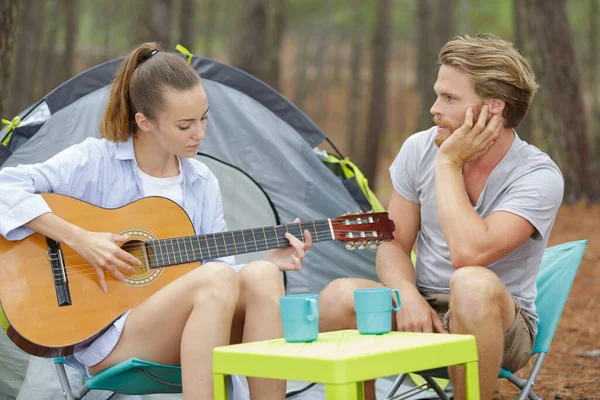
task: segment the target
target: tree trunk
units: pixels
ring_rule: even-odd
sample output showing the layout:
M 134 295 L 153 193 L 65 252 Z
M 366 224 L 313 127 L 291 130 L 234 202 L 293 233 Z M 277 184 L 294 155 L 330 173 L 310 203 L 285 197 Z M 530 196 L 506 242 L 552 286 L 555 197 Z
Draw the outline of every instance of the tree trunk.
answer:
M 59 6 L 57 3 L 58 0 L 48 0 L 49 2 L 48 15 L 55 16 L 52 18 L 47 18 L 47 25 L 48 29 L 46 33 L 46 38 L 43 53 L 42 90 L 44 96 L 57 86 L 58 81 L 60 78 L 57 73 L 57 58 L 56 49 L 58 30 L 62 23 L 62 15 L 59 11 Z
M 38 30 L 39 26 L 37 19 L 40 13 L 40 6 L 36 0 L 25 0 L 20 3 L 18 18 L 18 25 L 16 46 L 18 53 L 18 61 L 15 67 L 15 72 L 10 99 L 9 115 L 15 115 L 24 110 L 30 103 L 32 99 L 30 97 L 34 82 L 33 78 L 35 69 L 34 59 L 35 60 L 36 41 L 39 36 Z
M 567 14 L 565 0 L 548 1 L 544 0 L 527 0 L 526 5 L 528 29 L 534 57 L 534 64 L 543 89 L 540 94 L 548 108 L 540 122 L 543 134 L 553 138 L 566 163 L 561 165 L 565 180 L 565 200 L 570 203 L 584 196 L 592 196 L 592 184 L 589 172 L 589 145 L 586 134 L 586 123 L 583 102 L 579 84 L 579 76 Z
M 155 7 L 146 0 L 138 0 L 133 3 L 135 8 L 133 18 L 130 19 L 130 29 L 132 33 L 131 37 L 132 41 L 128 47 L 133 48 L 144 42 L 155 42 L 159 40 L 154 33 L 154 21 Z M 133 0 L 129 0 L 129 5 Z
M 281 86 L 281 60 L 282 46 L 286 22 L 286 4 L 285 0 L 271 0 L 269 20 L 268 42 L 267 49 L 267 62 L 265 66 L 265 70 L 262 74 L 264 81 L 275 89 L 279 91 Z
M 350 78 L 349 81 L 349 88 L 347 100 L 347 118 L 348 152 L 358 165 L 362 164 L 357 147 L 358 138 L 361 131 L 359 125 L 360 125 L 361 95 L 362 93 L 361 88 L 362 84 L 361 77 L 361 67 L 363 51 L 362 35 L 363 37 L 362 11 L 364 4 L 364 0 L 353 0 L 354 12 L 351 34 L 351 55 L 349 61 Z
M 153 5 L 152 28 L 152 40 L 158 42 L 165 51 L 174 51 L 172 32 L 173 11 L 172 2 L 169 0 L 155 0 Z
M 438 0 L 435 10 L 437 11 L 436 20 L 438 44 L 438 51 L 448 41 L 452 39 L 454 31 L 453 16 L 453 0 Z
M 598 183 L 600 179 L 600 99 L 597 76 L 598 70 L 598 52 L 600 49 L 598 46 L 598 29 L 599 5 L 597 0 L 590 0 L 590 42 L 589 65 L 590 86 L 592 95 L 591 122 L 591 139 L 593 146 L 591 172 L 592 170 L 592 182 L 596 182 L 596 188 L 591 200 L 595 202 L 600 199 L 600 188 Z
M 19 5 L 19 0 L 3 0 L 0 4 L 0 93 L 4 94 L 9 92 L 11 87 L 13 70 L 13 61 L 14 45 L 17 28 L 17 20 Z M 7 112 L 7 96 L 0 94 L 0 116 L 8 119 L 12 119 L 13 115 Z
M 205 0 L 206 7 L 204 12 L 203 27 L 203 40 L 204 44 L 203 47 L 204 55 L 207 57 L 212 57 L 213 50 L 214 32 L 217 25 L 216 19 L 218 10 L 218 0 Z
M 313 34 L 312 30 L 308 30 L 302 38 L 302 42 L 301 46 L 296 46 L 297 52 L 295 65 L 297 66 L 295 72 L 294 94 L 293 98 L 294 100 L 294 104 L 302 110 L 305 108 L 305 102 L 308 95 L 308 75 L 309 53 L 311 42 L 313 38 Z
M 513 17 L 514 39 L 514 46 L 523 54 L 528 54 L 530 51 L 526 49 L 525 31 L 527 28 L 526 23 L 526 17 L 525 2 L 521 0 L 513 0 Z M 530 111 L 517 128 L 518 136 L 523 140 L 529 143 L 535 144 L 533 128 L 532 124 L 533 116 L 534 115 Z
M 387 76 L 390 46 L 391 24 L 391 0 L 378 0 L 377 5 L 376 16 L 373 40 L 373 49 L 371 69 L 372 76 L 371 83 L 370 105 L 369 110 L 367 130 L 368 140 L 366 140 L 365 149 L 366 156 L 364 172 L 369 181 L 371 187 L 376 188 L 377 172 L 377 167 L 379 159 L 379 148 L 380 138 L 386 133 L 387 107 L 387 86 L 388 78 Z
M 45 11 L 46 2 L 44 2 L 38 6 L 38 10 L 36 10 L 37 18 L 38 18 L 36 32 L 37 36 L 35 42 L 32 75 L 28 78 L 32 80 L 31 84 L 30 93 L 28 93 L 29 103 L 36 101 L 40 98 L 43 86 L 43 81 L 46 68 L 42 63 L 44 55 L 44 40 L 46 37 L 46 9 Z
M 459 0 L 459 15 L 460 15 L 458 23 L 458 34 L 465 34 L 469 33 L 470 29 L 470 18 L 471 0 Z M 517 1 L 519 0 L 514 0 Z
M 230 53 L 231 64 L 260 79 L 263 79 L 264 61 L 267 56 L 267 32 L 268 0 L 246 0 L 238 4 L 238 13 L 236 34 L 231 47 L 231 55 Z
M 417 54 L 417 81 L 420 94 L 420 109 L 418 130 L 427 129 L 432 126 L 432 117 L 429 111 L 436 98 L 435 94 L 433 90 L 433 86 L 437 78 L 437 60 L 438 54 L 441 48 L 447 41 L 451 39 L 453 32 L 452 16 L 453 4 L 452 0 L 421 0 L 418 5 L 417 32 L 418 43 Z
M 418 130 L 423 130 L 432 126 L 432 117 L 429 111 L 435 100 L 435 94 L 432 89 L 437 77 L 436 69 L 437 57 L 439 51 L 433 30 L 435 14 L 433 0 L 420 0 L 418 4 L 417 33 L 417 83 L 420 93 L 420 108 Z
M 333 61 L 332 64 L 333 70 L 332 79 L 336 86 L 339 86 L 342 78 L 341 74 L 342 70 L 343 60 L 344 62 L 343 49 L 346 42 L 347 32 L 341 31 L 333 36 L 333 42 L 334 48 L 332 52 Z M 356 29 L 358 27 L 353 25 L 352 29 Z
M 327 59 L 326 55 L 328 44 L 328 34 L 321 34 L 318 38 L 316 50 L 313 55 L 314 65 L 316 69 L 316 75 L 314 80 L 309 83 L 309 91 L 312 95 L 313 99 L 311 117 L 317 124 L 322 124 L 326 121 L 328 103 L 327 99 L 328 87 L 328 80 L 326 75 Z M 327 27 L 324 32 L 330 32 Z
M 66 13 L 66 37 L 64 59 L 64 82 L 74 76 L 75 51 L 77 31 L 77 0 L 64 0 L 64 9 Z
M 194 0 L 182 0 L 180 11 L 180 16 L 179 20 L 180 24 L 179 28 L 180 32 L 179 39 L 178 43 L 189 49 L 193 54 L 195 47 L 194 45 L 196 22 Z

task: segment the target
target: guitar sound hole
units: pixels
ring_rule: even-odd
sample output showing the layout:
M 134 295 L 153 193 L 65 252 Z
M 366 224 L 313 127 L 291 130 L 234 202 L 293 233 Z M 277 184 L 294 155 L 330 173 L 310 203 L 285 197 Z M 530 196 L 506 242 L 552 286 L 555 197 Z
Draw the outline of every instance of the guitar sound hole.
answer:
M 136 258 L 141 261 L 141 265 L 135 265 L 129 264 L 135 269 L 134 273 L 130 273 L 125 271 L 122 271 L 125 276 L 138 278 L 143 277 L 151 273 L 149 266 L 150 254 L 148 254 L 147 248 L 144 242 L 139 240 L 131 240 L 126 242 L 122 245 L 122 249 L 132 255 Z

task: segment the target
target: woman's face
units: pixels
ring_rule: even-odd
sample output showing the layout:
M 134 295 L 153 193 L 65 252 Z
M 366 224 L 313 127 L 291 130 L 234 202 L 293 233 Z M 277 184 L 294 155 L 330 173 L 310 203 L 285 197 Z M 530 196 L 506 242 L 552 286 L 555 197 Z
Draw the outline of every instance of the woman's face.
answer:
M 190 89 L 182 91 L 167 89 L 165 95 L 165 109 L 158 112 L 156 119 L 150 123 L 151 133 L 159 146 L 168 153 L 187 158 L 194 157 L 201 142 L 205 136 L 209 108 L 206 94 L 203 86 L 199 84 Z

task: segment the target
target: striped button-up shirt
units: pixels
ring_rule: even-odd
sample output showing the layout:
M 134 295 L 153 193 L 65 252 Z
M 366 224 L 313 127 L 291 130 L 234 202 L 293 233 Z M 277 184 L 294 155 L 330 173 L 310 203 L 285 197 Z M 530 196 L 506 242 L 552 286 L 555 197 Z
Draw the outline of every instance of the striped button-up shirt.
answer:
M 143 197 L 143 185 L 138 175 L 132 137 L 126 142 L 113 142 L 103 139 L 89 138 L 80 144 L 70 147 L 43 163 L 8 167 L 0 170 L 0 234 L 10 240 L 19 240 L 31 234 L 31 230 L 22 225 L 51 210 L 39 193 L 56 193 L 70 196 L 103 208 L 118 208 Z M 194 159 L 181 158 L 180 162 L 183 179 L 183 208 L 190 218 L 197 234 L 201 234 L 226 231 L 220 191 L 218 181 L 206 165 Z M 233 265 L 235 261 L 233 257 L 225 257 L 210 261 L 221 261 Z

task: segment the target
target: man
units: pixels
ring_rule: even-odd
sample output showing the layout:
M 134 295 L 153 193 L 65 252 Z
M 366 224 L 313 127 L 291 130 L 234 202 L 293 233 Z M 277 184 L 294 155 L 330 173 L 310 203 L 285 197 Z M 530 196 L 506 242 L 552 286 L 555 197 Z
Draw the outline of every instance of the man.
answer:
M 356 327 L 353 306 L 353 289 L 383 285 L 400 290 L 402 306 L 392 320 L 398 331 L 447 332 L 475 335 L 478 349 L 481 399 L 491 399 L 500 366 L 516 372 L 530 359 L 537 328 L 538 318 L 535 310 L 536 276 L 563 193 L 563 180 L 559 169 L 545 153 L 521 140 L 513 129 L 524 119 L 537 87 L 533 73 L 526 60 L 510 43 L 492 35 L 457 36 L 442 48 L 439 55 L 440 69 L 434 87 L 437 98 L 431 109 L 436 127 L 413 135 L 406 140 L 390 169 L 394 190 L 387 210 L 396 225 L 394 240 L 381 246 L 377 256 L 377 272 L 381 283 L 358 279 L 342 279 L 332 282 L 320 295 L 322 331 Z M 464 399 L 464 368 L 452 366 L 450 373 L 457 399 Z M 418 233 L 416 266 L 411 263 L 410 255 Z M 367 398 L 375 395 L 370 383 Z

